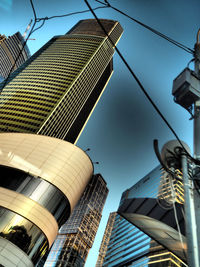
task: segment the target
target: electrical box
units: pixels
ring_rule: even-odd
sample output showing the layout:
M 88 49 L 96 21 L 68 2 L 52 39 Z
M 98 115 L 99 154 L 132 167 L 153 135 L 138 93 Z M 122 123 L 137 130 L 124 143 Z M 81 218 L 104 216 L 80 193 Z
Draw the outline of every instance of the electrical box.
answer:
M 175 102 L 187 109 L 199 99 L 200 99 L 200 81 L 195 75 L 193 71 L 188 68 L 186 68 L 180 73 L 178 77 L 174 79 L 173 84 L 173 88 L 172 93 L 174 97 Z

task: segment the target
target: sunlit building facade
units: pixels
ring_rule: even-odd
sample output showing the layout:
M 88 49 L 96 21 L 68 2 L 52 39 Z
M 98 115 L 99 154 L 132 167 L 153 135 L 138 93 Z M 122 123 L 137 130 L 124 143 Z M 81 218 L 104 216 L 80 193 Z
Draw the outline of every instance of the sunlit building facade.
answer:
M 0 35 L 0 77 L 4 78 L 5 80 L 10 73 L 14 71 L 26 61 L 30 56 L 30 52 L 27 45 L 24 45 L 24 39 L 20 33 L 21 32 L 18 32 L 13 35 L 8 37 L 4 35 Z
M 67 222 L 62 226 L 56 239 L 51 249 L 46 262 L 45 262 L 44 266 L 48 267 L 58 266 L 62 267 L 66 266 L 70 267 L 79 267 L 84 266 L 89 251 L 93 244 L 94 240 L 101 218 L 103 207 L 105 203 L 108 192 L 105 180 L 103 178 L 100 174 L 95 174 L 92 178 L 88 184 L 81 198 L 76 206 Z
M 32 133 L 46 135 L 66 140 L 70 142 L 75 143 L 92 111 L 96 104 L 113 72 L 112 58 L 114 53 L 114 48 L 109 40 L 99 28 L 100 27 L 95 20 L 85 20 L 79 22 L 68 34 L 54 37 L 19 68 L 13 73 L 9 79 L 9 83 L 4 87 L 0 97 L 0 131 Z M 106 20 L 102 20 L 113 42 L 117 43 L 122 33 L 122 29 L 119 23 L 115 21 Z M 3 82 L 0 88 L 4 86 Z
M 51 246 L 57 235 L 59 227 L 67 220 L 80 198 L 93 173 L 93 165 L 86 153 L 74 145 L 105 88 L 113 71 L 112 64 L 112 57 L 115 49 L 95 20 L 83 20 L 78 23 L 65 35 L 54 37 L 7 78 L 6 86 L 3 81 L 0 85 L 0 169 L 2 178 L 0 184 L 0 249 L 0 264 L 4 266 L 31 266 L 36 265 L 38 261 Z M 114 44 L 118 41 L 122 33 L 122 28 L 118 22 L 109 20 L 101 20 Z
M 136 226 L 131 223 L 131 221 L 127 220 L 119 214 L 115 212 L 114 222 L 109 230 L 109 241 L 106 245 L 106 253 L 103 244 L 105 239 L 103 238 L 99 253 L 99 257 L 101 257 L 101 261 L 98 259 L 96 266 L 99 267 L 109 267 L 148 266 L 156 267 L 161 266 L 169 267 L 170 266 L 187 266 L 185 262 L 183 261 L 173 253 L 162 246 Z M 124 192 L 122 195 L 119 208 L 123 206 L 126 201 L 134 199 L 135 201 L 133 205 L 135 205 L 137 209 L 144 208 L 141 203 L 147 204 L 148 199 L 157 199 L 157 200 L 165 211 L 172 212 L 173 209 L 172 204 L 173 197 L 175 197 L 176 201 L 182 199 L 182 188 L 183 186 L 181 182 L 176 180 L 173 181 L 174 190 L 171 189 L 169 179 L 163 170 L 158 166 L 133 186 Z M 162 199 L 167 199 L 167 205 L 163 206 Z M 176 192 L 176 196 L 171 196 L 173 195 L 172 191 Z M 131 206 L 133 202 L 129 201 L 129 206 Z M 104 233 L 108 236 L 107 229 Z M 171 218 L 172 222 L 175 218 Z M 151 221 L 147 222 L 151 225 Z

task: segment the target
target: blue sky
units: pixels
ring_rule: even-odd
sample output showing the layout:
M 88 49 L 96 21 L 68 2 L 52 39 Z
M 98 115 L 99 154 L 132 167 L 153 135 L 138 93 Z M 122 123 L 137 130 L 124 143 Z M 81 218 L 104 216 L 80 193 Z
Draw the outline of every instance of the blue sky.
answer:
M 170 131 L 149 103 L 130 74 L 116 53 L 114 59 L 114 73 L 103 95 L 79 140 L 77 145 L 84 149 L 91 148 L 88 154 L 93 161 L 97 161 L 101 164 L 94 166 L 96 173 L 100 172 L 107 182 L 110 191 L 105 206 L 101 223 L 92 249 L 87 260 L 86 267 L 91 267 L 95 266 L 99 246 L 109 213 L 117 209 L 122 192 L 131 186 L 145 175 L 158 164 L 153 148 L 153 139 L 158 139 L 160 147 L 166 142 L 174 138 Z M 189 120 L 190 116 L 188 112 L 175 103 L 171 94 L 173 79 L 186 67 L 192 56 L 117 13 L 110 9 L 96 11 L 98 17 L 118 20 L 124 29 L 122 37 L 118 44 L 118 47 L 152 98 L 179 136 L 183 140 L 192 148 L 193 138 L 193 121 Z M 110 3 L 130 15 L 191 48 L 194 47 L 197 31 L 200 26 L 199 22 L 200 6 L 198 0 L 164 0 L 111 0 Z M 3 0 L 0 5 L 0 15 L 1 34 L 12 35 L 17 31 L 24 32 L 33 15 L 30 2 L 26 0 L 7 1 Z M 34 40 L 29 40 L 28 45 L 32 55 L 54 35 L 65 34 L 79 19 L 93 18 L 89 12 L 64 18 L 59 18 L 46 21 L 45 25 L 31 36 Z M 88 9 L 83 0 L 56 0 L 33 0 L 38 17 L 43 17 L 63 14 Z M 94 7 L 98 5 L 92 0 L 88 2 Z

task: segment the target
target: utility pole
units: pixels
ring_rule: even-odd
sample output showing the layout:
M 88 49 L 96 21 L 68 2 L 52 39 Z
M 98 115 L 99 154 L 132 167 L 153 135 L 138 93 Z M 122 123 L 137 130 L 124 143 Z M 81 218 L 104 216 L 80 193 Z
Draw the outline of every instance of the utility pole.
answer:
M 189 175 L 189 167 L 191 170 L 191 166 L 189 166 L 188 154 L 190 154 L 190 150 L 185 142 L 181 141 L 182 145 L 181 147 L 178 140 L 171 140 L 164 145 L 162 149 L 160 161 L 163 166 L 166 166 L 166 171 L 170 173 L 172 171 L 178 169 L 182 169 L 182 180 L 184 188 L 184 200 L 185 222 L 185 232 L 187 244 L 186 257 L 187 255 L 187 263 L 189 267 L 200 267 L 199 260 L 199 253 L 197 235 L 196 219 L 195 212 L 194 202 L 193 181 Z M 184 249 L 184 245 L 182 243 L 182 249 Z M 173 173 L 172 176 L 173 178 Z
M 200 160 L 200 99 L 198 99 L 194 104 L 194 156 L 195 158 Z M 196 43 L 194 48 L 195 50 L 194 55 L 195 73 L 199 80 L 200 78 L 200 45 L 199 41 L 200 29 L 197 34 L 197 38 Z
M 200 44 L 199 42 L 200 28 L 197 34 L 197 40 L 194 49 L 194 58 L 195 70 L 193 71 L 188 68 L 184 69 L 180 75 L 174 80 L 172 93 L 174 97 L 175 102 L 179 104 L 183 107 L 191 112 L 191 108 L 194 104 L 194 112 L 193 116 L 194 122 L 194 158 L 200 161 Z M 185 201 L 186 232 L 187 242 L 187 251 L 188 267 L 200 267 L 200 194 L 199 189 L 195 186 L 197 181 L 193 181 L 198 177 L 189 177 L 188 168 L 188 162 L 186 154 L 183 153 L 181 157 L 182 157 L 182 166 L 184 187 Z M 194 164 L 193 164 L 193 171 L 200 167 Z
M 181 157 L 181 161 L 183 178 L 184 192 L 184 200 L 185 222 L 185 229 L 187 241 L 187 258 L 188 266 L 191 267 L 200 267 L 199 262 L 199 251 L 198 246 L 197 227 L 197 223 L 195 217 L 195 209 L 194 200 L 193 183 L 188 174 L 188 161 L 186 153 L 182 150 Z
M 194 104 L 194 158 L 200 160 L 200 97 Z M 193 187 L 193 194 L 195 210 L 195 215 L 197 231 L 197 237 L 199 256 L 199 266 L 200 264 L 200 197 L 199 193 L 195 187 Z M 194 55 L 195 73 L 198 79 L 200 79 L 200 44 L 199 42 L 200 28 L 197 34 L 197 36 L 196 43 L 194 49 L 195 50 Z

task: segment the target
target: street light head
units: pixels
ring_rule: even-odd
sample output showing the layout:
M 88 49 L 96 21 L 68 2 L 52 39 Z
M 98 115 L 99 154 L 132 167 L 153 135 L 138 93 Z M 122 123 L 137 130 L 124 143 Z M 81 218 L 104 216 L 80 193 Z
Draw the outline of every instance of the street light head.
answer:
M 178 140 L 172 140 L 168 142 L 163 146 L 163 147 L 161 151 L 161 158 L 164 164 L 169 168 L 173 166 L 174 167 L 178 166 L 180 164 L 176 161 L 179 161 L 178 157 L 177 159 L 177 154 L 182 148 Z M 182 141 L 181 142 L 186 151 L 190 154 L 190 149 L 188 145 Z

